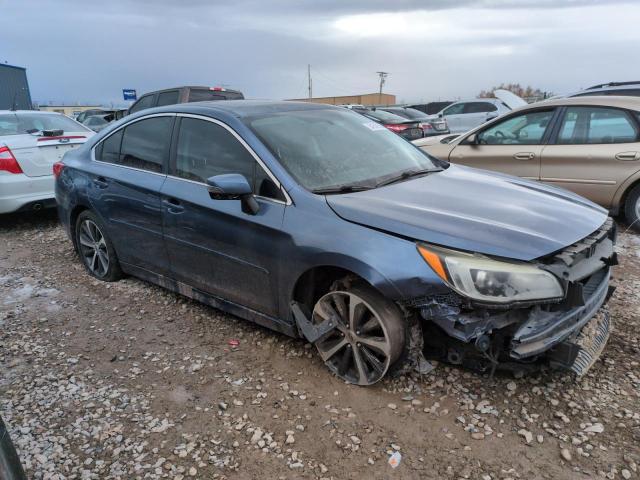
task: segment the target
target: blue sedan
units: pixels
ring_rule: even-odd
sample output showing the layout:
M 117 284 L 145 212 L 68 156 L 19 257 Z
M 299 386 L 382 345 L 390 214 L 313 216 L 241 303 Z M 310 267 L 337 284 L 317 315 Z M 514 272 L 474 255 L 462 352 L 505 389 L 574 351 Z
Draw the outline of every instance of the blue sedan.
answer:
M 443 360 L 484 371 L 499 368 L 522 370 L 549 363 L 583 374 L 600 353 L 608 337 L 610 318 L 600 309 L 609 296 L 610 267 L 615 264 L 615 227 L 602 208 L 572 193 L 504 175 L 449 164 L 433 158 L 375 122 L 347 110 L 331 106 L 289 102 L 224 101 L 183 104 L 145 110 L 115 122 L 54 166 L 59 215 L 88 274 L 105 281 L 116 281 L 124 274 L 136 276 L 243 318 L 314 344 L 327 367 L 346 382 L 370 386 L 401 365 L 419 365 L 426 358 Z M 591 336 L 588 349 L 580 342 L 586 331 Z

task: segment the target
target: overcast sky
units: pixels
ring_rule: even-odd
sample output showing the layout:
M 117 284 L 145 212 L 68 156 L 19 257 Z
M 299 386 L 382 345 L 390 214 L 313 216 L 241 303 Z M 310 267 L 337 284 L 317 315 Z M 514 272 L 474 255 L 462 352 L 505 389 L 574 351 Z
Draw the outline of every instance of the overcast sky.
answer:
M 640 1 L 555 0 L 233 0 L 113 0 L 97 2 L 85 0 L 1 0 L 0 61 L 27 67 L 33 100 L 60 102 L 122 102 L 122 88 L 135 88 L 139 92 L 179 85 L 222 85 L 242 90 L 247 98 L 293 98 L 307 95 L 307 64 L 311 64 L 314 97 L 377 92 L 379 69 L 390 72 L 384 91 L 396 94 L 399 102 L 473 97 L 481 90 L 503 82 L 516 82 L 556 93 L 570 92 L 595 83 L 616 80 L 639 80 Z

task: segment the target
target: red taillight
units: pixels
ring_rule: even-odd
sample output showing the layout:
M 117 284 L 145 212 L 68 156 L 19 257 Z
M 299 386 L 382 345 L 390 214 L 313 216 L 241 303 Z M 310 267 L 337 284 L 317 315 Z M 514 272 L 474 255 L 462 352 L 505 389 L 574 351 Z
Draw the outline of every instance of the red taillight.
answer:
M 385 127 L 390 130 L 396 132 L 401 132 L 411 127 L 407 126 L 409 125 L 399 124 L 385 124 Z
M 58 178 L 64 168 L 64 163 L 60 161 L 53 164 L 53 174 L 55 178 Z
M 226 91 L 226 89 L 222 87 L 210 87 L 210 90 L 213 91 Z
M 427 123 L 423 123 L 419 125 L 423 130 L 424 131 L 432 130 L 433 128 L 431 124 Z
M 19 174 L 23 173 L 21 168 L 16 159 L 12 153 L 9 147 L 5 146 L 0 146 L 0 171 L 5 171 L 14 174 Z

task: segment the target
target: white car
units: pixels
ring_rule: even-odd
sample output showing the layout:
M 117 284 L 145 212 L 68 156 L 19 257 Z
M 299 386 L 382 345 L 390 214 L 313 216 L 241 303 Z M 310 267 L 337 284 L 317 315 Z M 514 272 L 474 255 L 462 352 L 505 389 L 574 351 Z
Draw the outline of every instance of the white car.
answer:
M 525 101 L 516 95 L 506 90 L 495 90 L 494 94 L 497 98 L 478 98 L 470 100 L 459 101 L 449 105 L 436 114 L 431 117 L 436 118 L 444 118 L 448 125 L 450 133 L 464 133 L 486 122 L 510 111 L 515 108 L 526 105 Z
M 20 210 L 38 210 L 45 207 L 55 206 L 53 164 L 61 159 L 66 152 L 82 144 L 95 133 L 74 120 L 61 114 L 52 112 L 0 110 L 0 214 L 14 212 Z

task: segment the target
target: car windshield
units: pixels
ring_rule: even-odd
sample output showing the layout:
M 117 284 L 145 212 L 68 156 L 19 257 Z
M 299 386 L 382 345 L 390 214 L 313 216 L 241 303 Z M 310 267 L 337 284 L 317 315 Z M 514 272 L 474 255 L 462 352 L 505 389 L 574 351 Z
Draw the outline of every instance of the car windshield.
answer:
M 374 187 L 380 182 L 406 172 L 440 170 L 441 164 L 404 139 L 377 123 L 347 110 L 337 109 L 315 109 L 274 113 L 246 118 L 245 122 L 270 150 L 283 166 L 302 186 L 312 191 L 349 186 Z
M 392 113 L 403 117 L 408 119 L 417 120 L 428 120 L 428 116 L 424 112 L 411 108 L 398 108 L 400 109 L 387 110 Z
M 383 110 L 375 109 L 377 110 L 367 109 L 353 109 L 357 112 L 374 118 L 382 122 L 387 123 L 402 123 L 407 121 L 407 119 L 395 114 Z
M 47 113 L 14 113 L 10 114 L 4 114 L 0 115 L 0 136 L 25 134 L 48 130 L 62 130 L 66 132 L 79 132 L 88 131 L 87 128 L 75 121 L 63 115 L 55 113 L 45 114 Z

